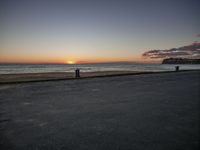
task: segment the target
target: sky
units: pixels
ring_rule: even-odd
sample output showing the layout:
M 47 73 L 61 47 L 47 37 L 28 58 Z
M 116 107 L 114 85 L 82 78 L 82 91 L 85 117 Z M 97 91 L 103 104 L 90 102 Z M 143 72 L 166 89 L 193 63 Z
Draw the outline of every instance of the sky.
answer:
M 97 0 L 10 0 L 0 0 L 0 63 L 88 63 L 111 62 L 145 62 L 149 63 L 158 61 L 150 58 L 143 57 L 145 52 L 156 49 L 162 49 L 162 50 L 180 47 L 190 45 L 196 41 L 199 41 L 200 25 L 200 0 Z

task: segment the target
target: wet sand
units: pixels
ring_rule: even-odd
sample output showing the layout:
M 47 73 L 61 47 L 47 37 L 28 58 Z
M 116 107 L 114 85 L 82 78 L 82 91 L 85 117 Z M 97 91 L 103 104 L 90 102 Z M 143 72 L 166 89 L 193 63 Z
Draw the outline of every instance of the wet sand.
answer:
M 146 74 L 131 76 L 122 76 L 86 79 L 78 80 L 69 80 L 41 82 L 21 84 L 0 85 L 1 115 L 0 130 L 1 128 L 0 139 L 1 149 L 18 150 L 44 150 L 48 149 L 57 150 L 114 150 L 118 149 L 129 150 L 142 150 L 146 149 L 151 150 L 157 149 L 166 150 L 194 150 L 198 149 L 200 136 L 199 134 L 200 126 L 199 120 L 200 82 L 200 71 L 190 71 L 188 72 L 179 72 L 160 74 Z

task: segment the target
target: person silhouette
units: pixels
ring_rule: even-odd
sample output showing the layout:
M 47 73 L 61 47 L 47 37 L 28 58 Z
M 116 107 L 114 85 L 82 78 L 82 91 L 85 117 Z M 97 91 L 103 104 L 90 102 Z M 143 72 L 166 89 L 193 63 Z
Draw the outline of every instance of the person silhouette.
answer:
M 80 77 L 80 69 L 77 68 L 75 71 L 75 77 L 78 78 Z

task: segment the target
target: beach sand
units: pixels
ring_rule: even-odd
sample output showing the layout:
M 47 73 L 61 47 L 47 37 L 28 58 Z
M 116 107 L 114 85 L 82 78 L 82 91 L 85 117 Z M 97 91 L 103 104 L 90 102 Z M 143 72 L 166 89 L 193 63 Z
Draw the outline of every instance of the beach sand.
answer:
M 14 74 L 0 74 L 0 84 L 3 83 L 10 83 L 27 82 L 39 81 L 54 80 L 70 79 L 74 79 L 75 77 L 75 73 L 71 72 L 49 72 L 47 73 L 32 73 Z M 81 78 L 94 77 L 112 76 L 124 75 L 135 74 L 139 73 L 140 72 L 132 71 L 100 71 L 98 72 L 80 72 L 80 74 Z
M 146 74 L 165 73 L 172 73 L 175 71 L 170 71 L 154 72 L 150 72 L 144 71 L 146 72 L 132 71 L 99 71 L 97 72 L 80 72 L 80 78 L 75 78 L 75 73 L 73 72 L 57 72 L 39 73 L 30 73 L 12 74 L 0 74 L 0 84 L 19 83 L 27 82 L 31 82 L 50 81 L 65 80 L 80 79 L 88 78 L 103 77 L 109 77 L 118 76 L 135 75 Z M 180 72 L 191 71 L 189 70 L 181 70 Z M 193 71 L 195 71 L 194 69 Z M 197 69 L 196 71 L 198 71 Z
M 78 80 L 68 80 L 40 82 L 21 84 L 12 84 L 0 85 L 1 115 L 0 130 L 1 128 L 0 138 L 0 142 L 2 150 L 42 150 L 46 149 L 61 150 L 81 150 L 85 149 L 90 150 L 114 150 L 118 149 L 129 150 L 143 150 L 145 149 L 152 150 L 156 149 L 161 150 L 194 150 L 198 149 L 200 136 L 199 133 L 200 126 L 199 119 L 199 111 L 200 71 L 189 71 L 187 72 L 180 72 L 157 74 L 146 74 L 131 76 L 122 76 L 86 79 Z

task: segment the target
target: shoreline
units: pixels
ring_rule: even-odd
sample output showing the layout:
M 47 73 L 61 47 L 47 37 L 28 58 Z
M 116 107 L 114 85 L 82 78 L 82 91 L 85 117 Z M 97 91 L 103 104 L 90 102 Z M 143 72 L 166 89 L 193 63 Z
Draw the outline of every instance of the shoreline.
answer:
M 73 80 L 91 78 L 96 78 L 120 76 L 136 75 L 147 74 L 153 74 L 170 73 L 174 73 L 177 71 L 167 71 L 153 72 L 147 71 L 149 72 L 127 71 L 99 71 L 97 72 L 80 72 L 80 78 L 75 78 L 75 73 L 71 72 L 57 72 L 39 73 L 30 73 L 12 74 L 0 74 L 0 85 L 5 84 L 14 84 L 21 83 L 38 82 L 51 81 L 68 80 Z M 200 71 L 200 70 L 181 70 L 177 72 L 194 71 Z

